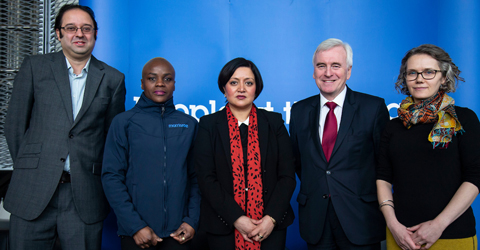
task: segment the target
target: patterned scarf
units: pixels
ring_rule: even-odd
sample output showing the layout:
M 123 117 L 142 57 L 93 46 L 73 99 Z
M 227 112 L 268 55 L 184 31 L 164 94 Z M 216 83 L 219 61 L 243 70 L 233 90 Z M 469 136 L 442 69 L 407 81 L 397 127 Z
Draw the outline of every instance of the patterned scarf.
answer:
M 429 134 L 428 139 L 433 145 L 434 148 L 440 145 L 445 148 L 447 148 L 453 137 L 458 132 L 463 133 L 464 131 L 459 121 L 454 108 L 455 101 L 443 91 L 439 91 L 437 94 L 430 98 L 416 104 L 414 103 L 412 98 L 408 97 L 404 100 L 402 102 L 398 110 L 398 114 L 404 125 L 408 130 L 413 124 L 428 123 L 436 123 Z
M 252 106 L 249 118 L 250 125 L 248 131 L 247 165 L 248 169 L 247 184 L 247 190 L 245 187 L 245 182 L 244 159 L 242 146 L 238 123 L 238 121 L 231 112 L 229 105 L 227 103 L 226 108 L 229 130 L 231 155 L 231 159 L 233 171 L 233 178 L 234 198 L 237 203 L 246 213 L 247 217 L 257 220 L 263 218 L 263 189 L 261 175 L 261 162 L 258 135 L 257 113 L 255 105 Z M 244 249 L 260 250 L 261 243 L 253 240 L 254 244 L 245 241 L 239 231 L 235 229 L 235 250 Z M 246 202 L 246 190 L 248 193 L 248 199 Z

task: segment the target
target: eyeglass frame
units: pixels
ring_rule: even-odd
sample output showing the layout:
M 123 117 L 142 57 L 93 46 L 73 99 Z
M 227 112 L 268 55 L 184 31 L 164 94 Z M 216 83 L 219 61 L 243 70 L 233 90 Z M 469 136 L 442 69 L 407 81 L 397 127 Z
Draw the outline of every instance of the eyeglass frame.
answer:
M 407 79 L 408 72 L 405 72 L 405 80 L 409 81 L 413 81 L 417 80 L 419 75 L 422 75 L 422 78 L 425 80 L 431 80 L 435 78 L 436 77 L 436 73 L 439 72 L 444 72 L 444 70 L 437 70 L 431 69 L 427 69 L 425 70 L 420 72 L 416 72 L 416 76 L 415 78 L 410 80 L 411 79 Z M 424 78 L 426 77 L 422 74 L 426 71 L 428 71 L 431 70 L 435 72 L 434 76 L 431 78 Z
M 78 33 L 77 32 L 79 28 L 83 34 L 93 34 L 96 29 L 93 26 L 89 25 L 83 25 L 82 27 L 78 27 L 74 25 L 67 25 L 63 27 L 59 27 L 62 29 L 67 33 L 72 34 Z M 75 31 L 71 33 L 65 29 L 67 28 L 65 27 L 69 27 L 71 26 L 75 27 Z M 82 29 L 85 27 L 90 27 L 92 29 L 90 33 L 88 32 L 86 32 Z

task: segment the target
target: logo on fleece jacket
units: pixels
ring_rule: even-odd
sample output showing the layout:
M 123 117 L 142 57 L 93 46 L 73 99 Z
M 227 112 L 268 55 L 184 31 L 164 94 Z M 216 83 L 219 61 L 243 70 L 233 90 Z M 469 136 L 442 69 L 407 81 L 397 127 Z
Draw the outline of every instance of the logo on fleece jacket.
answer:
M 171 128 L 188 128 L 188 124 L 169 124 L 168 127 Z

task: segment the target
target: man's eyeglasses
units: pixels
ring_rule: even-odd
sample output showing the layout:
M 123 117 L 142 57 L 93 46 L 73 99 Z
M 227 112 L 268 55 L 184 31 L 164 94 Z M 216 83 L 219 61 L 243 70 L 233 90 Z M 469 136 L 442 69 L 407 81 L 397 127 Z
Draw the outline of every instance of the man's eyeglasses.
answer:
M 76 33 L 78 29 L 80 29 L 81 30 L 83 34 L 89 34 L 93 33 L 94 29 L 93 27 L 89 25 L 85 25 L 79 28 L 74 25 L 68 25 L 60 28 L 63 29 L 64 29 L 66 33 L 72 34 Z
M 416 80 L 418 77 L 418 75 L 422 75 L 422 77 L 426 80 L 430 80 L 435 78 L 437 72 L 442 72 L 442 70 L 438 70 L 428 69 L 421 72 L 411 71 L 407 72 L 405 75 L 406 80 L 411 81 Z

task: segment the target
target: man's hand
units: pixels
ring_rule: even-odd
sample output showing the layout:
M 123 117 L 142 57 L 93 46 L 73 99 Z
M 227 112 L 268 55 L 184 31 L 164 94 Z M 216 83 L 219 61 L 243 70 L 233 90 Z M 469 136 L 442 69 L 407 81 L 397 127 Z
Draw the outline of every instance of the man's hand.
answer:
M 151 247 L 152 246 L 156 246 L 157 244 L 158 243 L 163 241 L 162 239 L 158 237 L 150 227 L 146 226 L 138 231 L 133 235 L 133 239 L 134 239 L 136 244 L 142 249 Z
M 170 235 L 173 239 L 177 240 L 180 244 L 182 244 L 188 241 L 194 237 L 195 231 L 188 223 L 184 222 L 180 225 L 180 226 L 175 232 Z

